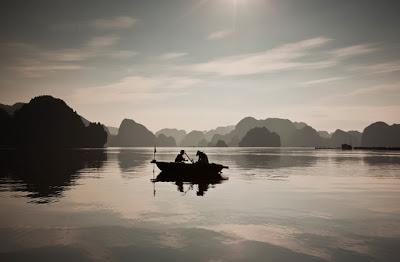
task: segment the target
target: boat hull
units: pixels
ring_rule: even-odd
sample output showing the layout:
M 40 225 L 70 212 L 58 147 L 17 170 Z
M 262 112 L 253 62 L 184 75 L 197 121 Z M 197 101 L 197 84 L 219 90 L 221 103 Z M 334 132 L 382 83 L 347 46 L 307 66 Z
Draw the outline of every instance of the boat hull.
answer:
M 163 173 L 182 174 L 186 174 L 186 175 L 190 174 L 203 175 L 213 175 L 220 174 L 222 170 L 223 169 L 228 167 L 218 164 L 210 163 L 212 164 L 201 164 L 193 163 L 195 164 L 179 163 L 171 162 L 153 161 L 157 166 Z

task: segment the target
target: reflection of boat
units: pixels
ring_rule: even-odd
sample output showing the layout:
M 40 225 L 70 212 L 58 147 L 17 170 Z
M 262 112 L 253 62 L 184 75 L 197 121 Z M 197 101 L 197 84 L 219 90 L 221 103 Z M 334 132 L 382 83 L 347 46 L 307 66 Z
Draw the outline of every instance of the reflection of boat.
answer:
M 160 170 L 164 173 L 169 173 L 177 175 L 186 176 L 198 176 L 207 177 L 219 175 L 223 169 L 229 167 L 218 164 L 212 163 L 208 164 L 190 163 L 191 164 L 184 163 L 166 162 L 153 160 L 151 163 L 155 163 Z
M 151 181 L 156 182 L 177 182 L 175 181 L 193 183 L 197 184 L 199 183 L 218 184 L 222 182 L 224 180 L 228 180 L 228 178 L 224 176 L 223 176 L 219 173 L 202 173 L 204 174 L 196 173 L 197 174 L 189 173 L 180 173 L 166 172 L 162 171 L 156 178 Z
M 196 173 L 197 174 L 189 173 L 179 173 L 165 172 L 161 172 L 156 178 L 151 180 L 154 184 L 157 182 L 174 182 L 177 187 L 178 191 L 185 193 L 189 190 L 193 190 L 193 186 L 197 186 L 197 190 L 196 194 L 199 196 L 203 196 L 210 186 L 212 187 L 217 184 L 221 184 L 224 181 L 229 179 L 223 176 L 219 173 L 202 173 L 204 174 Z M 184 185 L 189 185 L 189 189 L 185 190 Z M 154 189 L 154 195 L 155 193 L 155 187 Z

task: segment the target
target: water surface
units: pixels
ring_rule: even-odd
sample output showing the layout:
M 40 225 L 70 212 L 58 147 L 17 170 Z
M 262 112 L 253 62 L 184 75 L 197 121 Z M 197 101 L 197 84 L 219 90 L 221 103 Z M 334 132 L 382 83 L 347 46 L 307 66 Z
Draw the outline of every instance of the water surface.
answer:
M 400 261 L 400 154 L 395 152 L 321 150 L 290 148 L 206 148 L 210 161 L 230 166 L 223 174 L 230 179 L 219 183 L 185 184 L 169 182 L 152 183 L 151 179 L 160 172 L 149 163 L 153 158 L 153 148 L 120 149 L 115 148 L 104 150 L 84 150 L 46 154 L 37 152 L 25 153 L 11 151 L 1 152 L 0 171 L 0 261 L 88 261 L 92 260 L 109 261 L 333 261 Z M 173 160 L 178 149 L 158 148 L 156 156 L 158 160 Z M 195 149 L 189 148 L 188 153 L 194 157 Z

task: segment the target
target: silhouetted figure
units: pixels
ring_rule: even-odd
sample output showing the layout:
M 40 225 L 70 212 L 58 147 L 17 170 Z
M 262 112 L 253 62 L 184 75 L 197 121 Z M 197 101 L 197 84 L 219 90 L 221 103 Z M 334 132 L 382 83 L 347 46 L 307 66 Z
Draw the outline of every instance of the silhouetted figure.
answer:
M 185 163 L 183 162 L 187 161 L 184 157 L 185 151 L 183 150 L 181 150 L 179 154 L 176 156 L 175 161 L 177 163 Z
M 209 164 L 208 156 L 203 152 L 201 151 L 197 151 L 196 156 L 198 156 L 198 160 L 197 163 L 200 164 Z

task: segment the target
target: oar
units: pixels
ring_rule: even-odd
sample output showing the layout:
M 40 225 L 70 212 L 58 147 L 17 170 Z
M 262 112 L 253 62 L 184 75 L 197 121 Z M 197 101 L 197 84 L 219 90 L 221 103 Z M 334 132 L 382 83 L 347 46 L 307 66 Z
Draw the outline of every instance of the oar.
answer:
M 193 161 L 185 151 L 185 154 L 192 163 L 194 163 L 194 159 Z
M 154 161 L 150 161 L 153 163 L 153 177 L 152 181 L 153 185 L 153 196 L 155 199 L 156 194 L 155 181 L 154 175 L 155 171 L 155 167 L 156 159 L 155 161 L 156 153 L 156 145 L 154 145 L 153 160 Z

